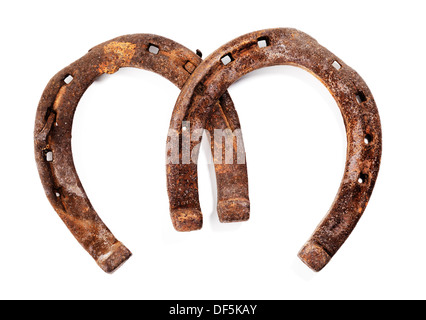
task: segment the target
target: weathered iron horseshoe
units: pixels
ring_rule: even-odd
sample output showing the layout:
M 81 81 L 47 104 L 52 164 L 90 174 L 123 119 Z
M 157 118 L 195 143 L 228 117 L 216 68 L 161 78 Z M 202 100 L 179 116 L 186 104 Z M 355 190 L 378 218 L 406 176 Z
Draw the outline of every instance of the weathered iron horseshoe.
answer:
M 306 34 L 295 29 L 279 28 L 258 31 L 244 35 L 229 42 L 218 49 L 201 63 L 183 88 L 177 100 L 171 122 L 171 129 L 180 130 L 183 121 L 189 121 L 201 127 L 205 124 L 207 114 L 212 105 L 225 91 L 233 83 L 244 75 L 256 69 L 276 65 L 293 65 L 307 70 L 321 81 L 328 89 L 336 101 L 342 113 L 347 133 L 347 156 L 344 175 L 337 195 L 328 213 L 299 253 L 301 260 L 314 270 L 319 271 L 325 266 L 352 232 L 366 207 L 375 184 L 379 169 L 381 156 L 381 126 L 378 111 L 372 95 L 366 84 L 358 74 L 341 60 Z M 181 167 L 175 167 L 176 172 L 172 171 L 168 175 L 179 175 L 179 170 L 186 170 Z
M 35 145 L 35 156 L 41 180 L 50 203 L 75 237 L 105 272 L 112 272 L 130 257 L 131 253 L 122 243 L 117 240 L 100 218 L 92 206 L 83 188 L 74 166 L 71 148 L 71 135 L 74 113 L 83 94 L 98 76 L 106 73 L 111 74 L 124 67 L 134 67 L 152 71 L 164 76 L 181 89 L 201 60 L 199 56 L 176 42 L 156 35 L 144 34 L 136 34 L 119 37 L 96 46 L 84 56 L 59 72 L 51 79 L 43 93 L 37 110 L 34 133 Z M 208 120 L 209 126 L 217 125 L 225 127 L 239 126 L 238 117 L 228 93 L 224 93 L 215 111 L 215 116 Z M 218 189 L 233 188 L 234 181 L 218 179 Z M 179 181 L 179 187 L 188 190 L 194 188 L 193 181 Z M 193 192 L 185 198 L 192 203 L 198 203 L 198 194 Z M 175 226 L 182 231 L 186 229 L 185 222 L 176 221 Z M 247 173 L 242 165 L 240 181 L 247 180 Z M 222 173 L 218 172 L 219 179 Z

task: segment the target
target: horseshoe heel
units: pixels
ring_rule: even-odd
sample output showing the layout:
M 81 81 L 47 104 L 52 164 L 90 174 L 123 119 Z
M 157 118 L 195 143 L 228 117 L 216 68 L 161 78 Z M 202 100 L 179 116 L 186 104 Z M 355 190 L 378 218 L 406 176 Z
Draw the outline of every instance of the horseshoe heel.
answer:
M 37 110 L 34 133 L 36 162 L 45 192 L 51 204 L 74 236 L 105 272 L 113 272 L 131 256 L 131 252 L 120 242 L 115 237 L 102 221 L 92 206 L 77 174 L 73 161 L 71 146 L 71 133 L 74 114 L 81 97 L 94 80 L 102 74 L 111 74 L 123 67 L 135 67 L 155 72 L 168 79 L 181 89 L 201 60 L 199 56 L 174 41 L 156 35 L 144 34 L 136 34 L 119 37 L 94 47 L 84 56 L 59 72 L 51 79 L 43 93 Z M 226 92 L 218 109 L 223 116 L 214 118 L 215 121 L 227 127 L 229 123 L 225 117 L 238 120 L 233 104 Z M 195 203 L 199 200 L 191 180 L 179 181 L 181 189 L 194 191 L 185 200 Z M 231 188 L 232 181 L 218 181 L 218 188 Z M 175 223 L 179 227 L 186 229 L 181 225 Z
M 242 139 L 242 135 L 235 136 L 238 130 L 241 134 L 241 128 L 235 111 L 232 118 L 230 112 L 226 110 L 227 107 L 220 109 L 218 104 L 216 104 L 210 117 L 206 124 L 206 128 L 210 133 L 212 152 L 215 162 L 216 177 L 217 183 L 221 186 L 217 188 L 218 194 L 218 200 L 217 209 L 220 222 L 237 222 L 249 220 L 250 203 L 249 199 L 248 186 L 247 167 L 245 163 L 245 153 Z M 215 130 L 219 130 L 226 135 L 231 136 L 232 142 L 232 160 L 227 163 L 226 142 L 220 139 L 220 142 L 215 141 Z M 229 106 L 231 102 L 226 102 L 222 100 L 230 99 L 228 95 L 223 95 L 220 100 L 225 107 Z M 218 143 L 222 145 L 218 147 L 223 151 L 217 155 L 218 159 L 215 158 L 215 148 Z M 226 122 L 222 121 L 222 109 L 226 114 Z M 241 146 L 237 143 L 242 142 Z
M 219 142 L 215 141 L 215 130 L 224 130 L 228 129 L 230 134 L 234 134 L 240 127 L 238 118 L 229 95 L 225 92 L 214 105 L 207 116 L 208 120 L 205 124 L 205 129 L 209 132 L 216 176 L 217 186 L 217 211 L 220 222 L 224 223 L 245 221 L 249 219 L 250 204 L 248 190 L 248 180 L 244 149 L 238 151 L 238 140 L 233 136 L 232 159 L 230 164 L 224 163 L 226 148 L 226 142 L 222 140 Z M 173 223 L 177 231 L 191 231 L 201 229 L 203 216 L 202 215 L 198 195 L 197 164 L 192 162 L 185 164 L 183 150 L 179 145 L 184 138 L 186 127 L 171 128 L 177 135 L 172 143 L 169 136 L 168 143 L 174 146 L 168 149 L 179 150 L 179 164 L 167 164 L 167 175 L 169 199 Z M 191 125 L 188 131 L 190 136 L 201 136 L 196 131 L 202 132 L 204 127 L 199 125 L 195 118 L 187 118 L 186 122 Z M 191 142 L 190 147 L 192 158 L 197 158 L 201 141 L 201 137 Z M 215 156 L 215 148 L 223 152 Z M 237 161 L 240 154 L 244 161 Z M 183 183 L 187 184 L 187 187 L 183 187 Z
M 299 253 L 301 260 L 315 271 L 321 270 L 339 249 L 355 227 L 366 207 L 374 187 L 379 170 L 381 154 L 381 128 L 379 115 L 372 95 L 366 84 L 356 72 L 311 37 L 295 29 L 282 28 L 264 30 L 250 33 L 235 39 L 218 49 L 202 62 L 185 85 L 177 100 L 171 122 L 171 128 L 179 130 L 184 120 L 191 119 L 202 127 L 205 123 L 206 115 L 214 103 L 230 85 L 244 75 L 256 69 L 276 65 L 292 65 L 305 69 L 321 81 L 328 89 L 336 101 L 342 113 L 347 133 L 347 156 L 344 175 L 337 195 L 329 211 Z

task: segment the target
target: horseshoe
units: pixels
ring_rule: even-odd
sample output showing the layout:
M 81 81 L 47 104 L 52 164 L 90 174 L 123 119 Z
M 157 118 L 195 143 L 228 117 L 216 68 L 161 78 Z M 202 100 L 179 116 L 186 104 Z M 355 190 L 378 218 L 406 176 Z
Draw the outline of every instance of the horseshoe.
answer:
M 71 133 L 74 114 L 80 99 L 89 86 L 102 74 L 112 74 L 124 67 L 135 67 L 155 72 L 168 79 L 181 89 L 201 61 L 201 57 L 176 42 L 156 35 L 146 34 L 137 34 L 119 37 L 96 46 L 84 56 L 59 72 L 50 80 L 41 98 L 37 111 L 34 130 L 35 156 L 40 177 L 47 196 L 52 206 L 77 240 L 105 272 L 113 272 L 131 256 L 131 252 L 116 238 L 102 221 L 92 206 L 83 188 L 74 166 L 71 148 Z M 215 107 L 214 114 L 208 121 L 208 126 L 218 125 L 227 128 L 231 126 L 239 127 L 238 117 L 228 93 L 224 93 Z M 196 184 L 189 179 L 178 181 L 180 189 L 193 191 L 186 194 L 185 200 L 199 206 Z M 199 225 L 189 224 L 184 219 L 172 218 L 176 228 L 183 231 L 200 227 L 201 220 L 197 220 Z M 216 171 L 218 177 L 217 188 L 230 189 L 235 188 L 233 181 L 221 179 L 223 175 L 218 167 Z M 246 166 L 239 166 L 240 181 L 247 181 Z M 172 210 L 185 211 L 181 203 L 175 203 Z
M 315 271 L 321 270 L 331 259 L 351 233 L 365 210 L 375 184 L 379 170 L 381 155 L 381 128 L 379 114 L 371 92 L 361 77 L 341 60 L 308 35 L 295 29 L 279 28 L 258 31 L 244 35 L 229 42 L 214 52 L 200 64 L 183 88 L 177 100 L 171 122 L 171 129 L 180 130 L 183 121 L 190 121 L 201 127 L 205 124 L 207 114 L 212 105 L 225 91 L 233 83 L 246 74 L 256 69 L 276 65 L 292 65 L 307 70 L 322 82 L 328 89 L 336 101 L 342 113 L 347 133 L 347 156 L 344 175 L 336 197 L 329 211 L 300 251 L 298 255 L 305 264 Z M 179 174 L 179 172 L 172 172 L 169 174 Z

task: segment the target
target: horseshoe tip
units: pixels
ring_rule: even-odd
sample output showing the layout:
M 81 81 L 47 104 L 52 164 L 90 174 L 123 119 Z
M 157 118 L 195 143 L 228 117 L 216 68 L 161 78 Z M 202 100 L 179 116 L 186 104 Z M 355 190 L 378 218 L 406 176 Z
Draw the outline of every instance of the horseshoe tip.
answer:
M 317 272 L 323 269 L 327 264 L 330 261 L 331 257 L 324 249 L 316 243 L 312 241 L 308 241 L 299 252 L 298 256 L 308 267 Z
M 249 220 L 250 214 L 250 203 L 248 199 L 229 199 L 227 200 L 219 201 L 217 210 L 220 222 L 222 223 L 237 222 L 241 222 Z
M 132 254 L 121 242 L 117 242 L 113 247 L 108 253 L 103 255 L 97 259 L 97 263 L 101 268 L 105 272 L 110 274 L 114 272 L 120 267 L 130 258 Z
M 198 230 L 202 228 L 203 221 L 203 217 L 201 211 L 197 209 L 191 208 L 183 208 L 174 210 L 171 212 L 172 222 L 175 229 L 180 232 L 185 232 Z

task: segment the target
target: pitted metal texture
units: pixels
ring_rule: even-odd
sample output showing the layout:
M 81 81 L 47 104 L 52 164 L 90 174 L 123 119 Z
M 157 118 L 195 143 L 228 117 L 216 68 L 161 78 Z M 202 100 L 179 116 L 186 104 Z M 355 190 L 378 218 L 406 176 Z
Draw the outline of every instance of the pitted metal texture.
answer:
M 84 190 L 74 165 L 71 147 L 71 134 L 74 114 L 81 98 L 90 85 L 102 74 L 112 74 L 124 67 L 133 67 L 152 71 L 161 75 L 181 89 L 201 61 L 199 56 L 176 42 L 160 36 L 149 34 L 135 34 L 118 37 L 94 47 L 84 56 L 59 72 L 51 79 L 43 93 L 37 110 L 34 130 L 35 156 L 41 180 L 47 196 L 52 206 L 74 236 L 105 272 L 113 272 L 131 256 L 131 252 L 119 241 L 114 236 L 98 215 Z M 183 213 L 189 204 L 199 209 L 198 188 L 197 182 L 189 177 L 172 182 L 179 184 L 176 192 L 171 194 L 172 221 L 177 230 L 187 231 L 201 228 L 203 218 L 197 215 L 197 220 L 186 219 Z M 207 123 L 206 129 L 211 130 L 216 127 L 229 128 L 239 127 L 239 121 L 229 94 L 224 93 Z M 235 186 L 235 181 L 226 178 L 220 166 L 216 166 L 218 190 L 240 189 L 241 185 Z M 246 166 L 239 167 L 239 179 L 243 187 L 247 188 L 247 177 Z M 248 199 L 248 191 L 243 189 L 242 193 L 246 194 Z M 248 207 L 244 217 L 248 219 Z M 218 192 L 220 201 L 223 193 Z M 183 196 L 180 190 L 185 190 Z M 226 205 L 221 207 L 227 209 Z
M 382 134 L 379 114 L 372 94 L 364 81 L 357 72 L 307 34 L 295 29 L 284 28 L 255 31 L 234 39 L 216 50 L 201 63 L 184 86 L 177 100 L 171 121 L 170 128 L 178 131 L 182 130 L 182 123 L 189 120 L 194 128 L 205 126 L 207 118 L 216 102 L 233 83 L 249 72 L 264 67 L 278 65 L 291 65 L 299 67 L 311 73 L 325 85 L 335 99 L 343 117 L 347 135 L 347 156 L 344 174 L 339 190 L 329 211 L 299 253 L 301 260 L 315 271 L 321 270 L 332 258 L 354 229 L 366 208 L 374 187 L 379 171 L 382 146 Z M 172 179 L 191 169 L 196 180 L 196 165 L 190 168 L 185 166 L 173 167 L 168 170 L 168 179 Z

